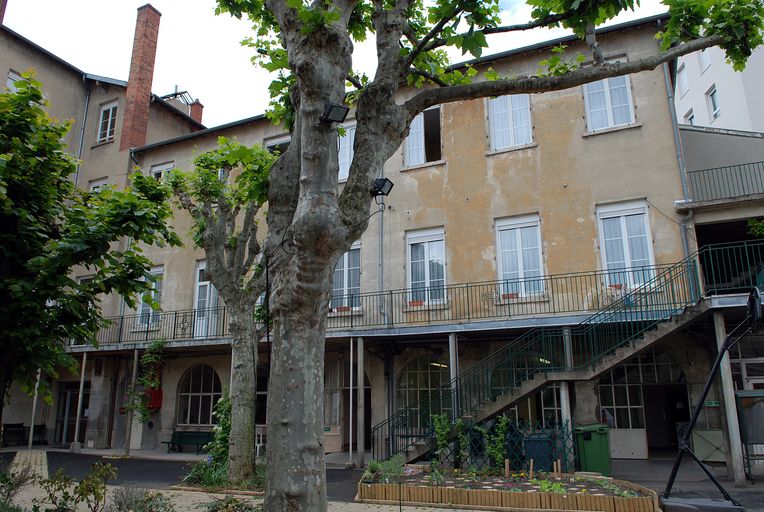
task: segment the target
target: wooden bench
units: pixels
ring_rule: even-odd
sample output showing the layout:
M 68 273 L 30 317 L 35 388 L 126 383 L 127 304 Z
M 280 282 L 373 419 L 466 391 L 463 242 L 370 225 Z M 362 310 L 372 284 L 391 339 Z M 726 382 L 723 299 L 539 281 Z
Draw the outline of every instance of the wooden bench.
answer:
M 163 441 L 162 443 L 168 445 L 168 453 L 175 451 L 182 452 L 182 445 L 191 445 L 196 446 L 196 453 L 199 454 L 204 446 L 213 440 L 214 435 L 213 432 L 205 431 L 173 431 L 173 433 L 170 441 Z
M 2 425 L 3 431 L 3 445 L 6 446 L 14 445 L 19 446 L 26 444 L 28 431 L 28 427 L 24 427 L 24 423 L 6 423 Z

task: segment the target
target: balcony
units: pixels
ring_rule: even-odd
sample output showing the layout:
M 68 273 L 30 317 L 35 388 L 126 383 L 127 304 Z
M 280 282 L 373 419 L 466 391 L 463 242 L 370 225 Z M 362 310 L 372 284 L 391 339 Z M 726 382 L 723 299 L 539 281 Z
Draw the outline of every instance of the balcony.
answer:
M 687 175 L 692 203 L 717 203 L 738 200 L 764 194 L 764 162 L 750 163 L 702 170 L 688 171 Z M 684 207 L 690 206 L 684 203 Z
M 589 315 L 614 304 L 629 308 L 667 296 L 685 292 L 655 285 L 654 278 L 674 266 L 660 265 L 617 270 L 560 274 L 534 278 L 458 284 L 434 288 L 403 289 L 347 296 L 332 296 L 327 321 L 328 333 L 360 332 L 364 330 L 388 330 L 398 327 L 460 324 L 569 315 Z M 199 344 L 196 340 L 204 340 L 205 344 L 227 344 L 230 338 L 229 319 L 225 307 L 201 310 L 158 311 L 139 315 L 130 315 L 108 318 L 109 324 L 98 332 L 97 339 L 100 346 L 124 343 L 146 343 L 158 338 L 179 343 Z M 754 285 L 764 289 L 764 240 L 729 244 L 717 244 L 704 247 L 692 257 L 699 265 L 700 273 L 690 281 L 705 291 L 705 296 L 747 293 Z

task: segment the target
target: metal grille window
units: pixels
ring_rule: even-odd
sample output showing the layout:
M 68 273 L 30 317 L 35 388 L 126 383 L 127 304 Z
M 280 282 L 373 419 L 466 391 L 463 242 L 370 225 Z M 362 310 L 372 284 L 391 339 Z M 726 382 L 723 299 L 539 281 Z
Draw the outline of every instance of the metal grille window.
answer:
M 105 142 L 113 140 L 115 131 L 117 112 L 117 102 L 112 102 L 101 107 L 99 127 L 97 142 Z
M 412 232 L 407 233 L 408 251 L 409 283 L 411 290 L 410 299 L 411 305 L 418 305 L 445 301 L 445 257 L 444 232 L 442 228 Z
M 586 107 L 588 130 L 592 132 L 613 127 L 626 125 L 634 123 L 634 117 L 630 87 L 630 82 L 628 76 L 622 76 L 608 78 L 584 85 L 584 94 Z
M 489 122 L 491 145 L 491 150 L 498 150 L 506 148 L 525 145 L 532 142 L 531 116 L 529 95 L 525 94 L 502 96 L 488 100 L 489 112 Z
M 667 355 L 661 352 L 650 351 L 629 360 L 601 378 L 599 386 L 600 412 L 602 421 L 617 429 L 645 429 L 645 423 L 642 390 L 642 384 L 673 384 L 685 382 L 683 373 L 677 364 L 672 361 Z
M 220 380 L 213 368 L 207 365 L 202 364 L 193 367 L 187 371 L 181 381 L 178 396 L 178 416 L 177 425 L 212 425 L 217 423 L 217 419 L 213 414 L 213 408 L 222 395 L 222 389 Z
M 356 308 L 360 307 L 360 247 L 356 246 L 342 255 L 334 269 L 333 280 L 332 297 L 330 303 L 330 309 L 335 310 L 338 308 Z
M 430 394 L 434 390 L 450 381 L 450 373 L 448 365 L 440 359 L 432 356 L 422 356 L 411 361 L 404 367 L 398 379 L 396 398 L 396 404 L 397 410 L 401 410 L 418 402 Z M 431 403 L 429 401 L 409 419 L 409 427 L 426 427 L 430 420 L 430 414 L 451 411 L 451 393 L 448 389 L 442 396 L 436 396 Z
M 498 252 L 498 264 L 502 298 L 509 298 L 544 293 L 544 284 L 542 278 L 542 259 L 539 217 L 536 214 L 509 219 L 500 220 L 496 222 Z

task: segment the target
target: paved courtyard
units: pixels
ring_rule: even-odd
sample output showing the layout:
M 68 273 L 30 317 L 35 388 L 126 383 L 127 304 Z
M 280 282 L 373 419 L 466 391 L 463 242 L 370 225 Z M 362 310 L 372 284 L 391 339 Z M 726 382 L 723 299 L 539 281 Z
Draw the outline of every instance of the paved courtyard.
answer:
M 30 465 L 39 476 L 47 476 L 62 467 L 68 476 L 78 479 L 86 474 L 93 462 L 106 460 L 118 469 L 118 478 L 112 485 L 158 489 L 172 499 L 178 511 L 197 510 L 203 504 L 222 495 L 169 489 L 177 484 L 186 472 L 189 462 L 199 458 L 194 456 L 182 458 L 172 454 L 146 454 L 149 458 L 124 458 L 103 457 L 104 453 L 73 454 L 65 451 L 49 450 L 30 450 L 23 450 L 0 453 L 0 468 L 10 463 Z M 361 475 L 361 471 L 329 468 L 327 472 L 327 493 L 329 500 L 329 510 L 333 512 L 359 512 L 368 511 L 391 512 L 402 510 L 397 506 L 372 505 L 353 503 L 357 483 Z M 641 461 L 614 460 L 612 465 L 613 477 L 639 483 L 660 492 L 664 489 L 671 467 L 672 461 L 668 459 Z M 673 492 L 673 496 L 720 498 L 718 491 L 695 464 L 686 462 L 680 470 L 678 479 Z M 712 468 L 730 493 L 748 510 L 764 510 L 764 477 L 758 483 L 737 487 L 727 480 L 725 468 Z M 16 501 L 20 505 L 31 508 L 33 499 L 39 496 L 39 491 L 28 487 L 19 496 Z M 443 510 L 435 508 L 403 506 L 403 510 L 422 512 Z M 256 503 L 260 498 L 245 498 Z

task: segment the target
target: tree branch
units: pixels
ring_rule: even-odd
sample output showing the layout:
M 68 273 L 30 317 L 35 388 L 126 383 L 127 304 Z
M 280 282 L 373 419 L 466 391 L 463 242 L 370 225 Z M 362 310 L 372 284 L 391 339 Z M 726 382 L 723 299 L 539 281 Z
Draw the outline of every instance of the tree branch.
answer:
M 575 15 L 575 11 L 569 11 L 564 13 L 552 15 L 526 23 L 494 27 L 486 27 L 479 31 L 486 35 L 528 30 L 541 27 L 545 27 L 567 19 Z M 430 44 L 423 51 L 429 51 L 438 48 L 447 44 L 447 38 L 433 39 Z M 465 36 L 469 33 L 465 32 L 458 36 Z
M 437 85 L 443 87 L 447 87 L 450 85 L 441 79 L 434 75 L 425 71 L 414 68 L 410 68 L 409 73 L 419 76 L 421 76 L 431 81 Z
M 351 74 L 349 74 L 346 78 L 347 81 L 352 84 L 355 88 L 359 90 L 363 88 L 363 85 L 358 78 Z
M 722 42 L 722 36 L 709 36 L 685 43 L 654 56 L 641 59 L 636 61 L 608 63 L 599 66 L 583 67 L 561 76 L 551 76 L 547 77 L 527 76 L 504 80 L 477 82 L 472 84 L 425 90 L 419 93 L 404 104 L 404 108 L 408 111 L 409 120 L 414 118 L 418 113 L 431 106 L 441 104 L 484 97 L 526 93 L 539 93 L 566 89 L 606 78 L 620 76 L 654 69 L 661 64 L 671 61 L 683 55 L 716 45 Z
M 442 31 L 446 24 L 458 16 L 464 11 L 460 8 L 455 8 L 453 13 L 450 16 L 442 18 L 438 23 L 434 25 L 428 33 L 417 45 L 409 55 L 406 60 L 406 66 L 409 66 L 413 63 L 417 56 L 423 52 L 431 40 Z M 407 27 L 408 23 L 406 23 Z

